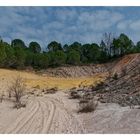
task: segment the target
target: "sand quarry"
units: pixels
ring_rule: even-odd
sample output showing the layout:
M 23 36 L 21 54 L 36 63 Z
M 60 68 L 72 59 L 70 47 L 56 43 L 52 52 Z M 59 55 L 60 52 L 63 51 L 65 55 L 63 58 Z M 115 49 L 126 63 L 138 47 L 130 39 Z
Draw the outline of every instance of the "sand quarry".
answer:
M 0 69 L 0 96 L 4 95 L 4 99 L 0 105 L 0 133 L 5 134 L 50 134 L 72 134 L 102 133 L 100 134 L 107 133 L 140 133 L 140 109 L 131 109 L 128 107 L 122 107 L 117 104 L 111 103 L 99 103 L 97 108 L 94 112 L 88 113 L 77 113 L 78 100 L 69 99 L 66 91 L 73 87 L 77 87 L 81 83 L 86 86 L 89 85 L 95 85 L 99 82 L 104 81 L 106 77 L 106 73 L 96 73 L 91 76 L 71 78 L 53 77 L 49 76 L 46 74 L 38 74 L 31 72 Z M 14 109 L 13 104 L 8 98 L 7 88 L 12 78 L 19 74 L 25 79 L 25 83 L 27 88 L 27 93 L 22 99 L 26 104 L 26 108 Z M 54 94 L 43 94 L 39 92 L 46 88 L 51 88 L 56 86 L 59 90 Z M 30 94 L 30 90 L 32 92 L 36 90 L 36 94 Z M 125 61 L 126 64 L 126 58 Z

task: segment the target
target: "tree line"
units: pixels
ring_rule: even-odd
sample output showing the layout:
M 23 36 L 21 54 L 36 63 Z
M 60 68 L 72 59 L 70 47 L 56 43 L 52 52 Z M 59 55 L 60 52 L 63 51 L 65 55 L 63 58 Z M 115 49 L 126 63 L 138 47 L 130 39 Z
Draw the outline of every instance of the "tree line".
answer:
M 78 42 L 75 42 L 69 45 L 68 44 L 62 45 L 61 43 L 54 41 L 50 42 L 47 46 L 46 51 L 42 51 L 41 48 L 40 44 L 37 42 L 31 42 L 30 41 L 29 46 L 26 46 L 24 42 L 20 39 L 15 39 L 11 41 L 11 44 L 4 42 L 1 38 L 0 41 L 0 67 L 5 68 L 18 68 L 22 69 L 26 67 L 31 67 L 37 69 L 45 69 L 49 67 L 55 67 L 65 65 L 78 65 L 94 63 L 95 64 L 100 63 L 104 63 L 116 58 L 120 57 L 126 54 L 133 53 L 140 53 L 140 41 L 135 44 L 133 42 L 128 36 L 123 33 L 118 36 L 119 37 L 114 37 L 112 33 L 105 33 L 102 40 L 100 44 L 95 43 L 87 44 L 82 44 Z

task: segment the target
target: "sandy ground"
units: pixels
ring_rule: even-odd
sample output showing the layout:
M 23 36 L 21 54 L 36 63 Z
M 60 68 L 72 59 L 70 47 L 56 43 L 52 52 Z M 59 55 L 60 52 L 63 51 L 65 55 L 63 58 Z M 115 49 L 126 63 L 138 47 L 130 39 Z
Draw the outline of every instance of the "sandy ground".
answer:
M 42 97 L 28 96 L 27 96 L 23 98 L 28 98 L 27 101 L 27 106 L 26 108 L 18 109 L 19 110 L 15 109 L 12 108 L 13 104 L 8 101 L 3 101 L 0 105 L 0 133 L 40 133 L 38 134 L 45 133 L 86 133 L 85 129 L 76 112 L 76 104 L 71 104 L 71 100 L 70 100 L 66 97 L 67 95 L 62 92 L 59 92 L 53 95 L 47 95 Z M 67 100 L 64 100 L 65 97 Z
M 24 97 L 27 102 L 27 107 L 20 109 L 13 109 L 13 104 L 9 101 L 3 101 L 0 105 L 0 133 L 12 133 L 16 134 L 23 133 L 28 133 L 26 134 L 34 133 L 43 134 L 41 133 L 49 134 L 49 133 L 53 134 L 64 133 L 62 134 L 75 133 L 82 133 L 80 134 L 89 133 L 140 133 L 140 109 L 130 109 L 127 107 L 121 107 L 115 104 L 99 104 L 95 112 L 91 113 L 77 113 L 78 100 L 68 99 L 68 95 L 61 91 L 60 91 L 55 94 L 49 94 L 42 97 L 38 97 L 31 95 Z

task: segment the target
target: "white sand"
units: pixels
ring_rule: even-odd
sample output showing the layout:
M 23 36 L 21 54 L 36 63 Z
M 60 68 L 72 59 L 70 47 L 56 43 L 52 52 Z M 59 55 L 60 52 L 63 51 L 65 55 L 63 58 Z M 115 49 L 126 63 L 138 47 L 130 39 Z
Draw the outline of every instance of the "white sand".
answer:
M 97 110 L 93 113 L 77 113 L 77 100 L 68 99 L 67 95 L 63 92 L 57 92 L 56 94 L 44 95 L 44 97 L 37 97 L 29 95 L 28 100 L 26 108 L 18 109 L 12 109 L 13 104 L 8 101 L 3 101 L 0 105 L 0 133 L 28 133 L 26 134 L 33 133 L 89 133 L 140 133 L 140 109 L 130 109 L 127 107 L 123 108 L 118 105 L 114 104 L 99 104 Z

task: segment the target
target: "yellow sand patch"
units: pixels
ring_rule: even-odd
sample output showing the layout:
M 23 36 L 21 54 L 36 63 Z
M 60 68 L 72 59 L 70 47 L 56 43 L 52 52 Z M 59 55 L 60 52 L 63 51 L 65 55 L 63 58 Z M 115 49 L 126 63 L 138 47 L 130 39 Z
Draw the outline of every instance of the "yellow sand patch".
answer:
M 105 73 L 100 74 L 96 74 L 92 77 L 88 77 L 72 78 L 59 78 L 46 76 L 42 76 L 34 73 L 21 71 L 11 70 L 0 69 L 0 78 L 3 79 L 3 78 L 8 80 L 9 81 L 14 77 L 18 75 L 19 75 L 24 78 L 27 86 L 30 87 L 34 87 L 39 86 L 41 88 L 47 88 L 58 87 L 60 89 L 68 89 L 73 87 L 77 87 L 82 81 L 82 85 L 86 86 L 89 85 L 95 85 L 99 82 L 103 81 L 105 79 L 106 75 Z

